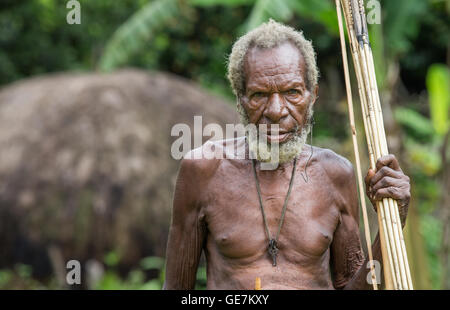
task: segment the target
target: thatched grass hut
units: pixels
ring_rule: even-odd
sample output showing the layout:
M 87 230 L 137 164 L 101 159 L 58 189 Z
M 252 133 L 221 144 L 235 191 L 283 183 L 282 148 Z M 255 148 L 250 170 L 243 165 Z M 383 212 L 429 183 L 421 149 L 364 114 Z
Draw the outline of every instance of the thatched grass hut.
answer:
M 170 156 L 170 145 L 177 137 L 171 137 L 171 127 L 177 123 L 193 124 L 194 115 L 203 115 L 203 123 L 235 123 L 238 118 L 231 105 L 207 93 L 189 81 L 166 74 L 131 70 L 127 70 L 109 74 L 57 74 L 24 80 L 0 89 L 0 269 L 19 262 L 32 265 L 36 276 L 46 276 L 64 267 L 67 260 L 74 259 L 84 262 L 89 259 L 102 260 L 106 252 L 114 250 L 119 254 L 123 268 L 131 268 L 143 257 L 152 255 L 164 256 L 170 218 L 171 203 L 178 162 Z

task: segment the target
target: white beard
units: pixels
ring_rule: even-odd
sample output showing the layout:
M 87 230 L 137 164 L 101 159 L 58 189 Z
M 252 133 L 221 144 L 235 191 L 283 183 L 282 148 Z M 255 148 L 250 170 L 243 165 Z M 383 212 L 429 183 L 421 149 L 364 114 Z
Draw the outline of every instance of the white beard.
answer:
M 251 158 L 257 159 L 258 161 L 276 163 L 282 164 L 290 161 L 295 157 L 300 154 L 306 142 L 307 137 L 311 129 L 310 121 L 313 114 L 312 104 L 309 105 L 305 124 L 301 130 L 297 129 L 292 137 L 288 141 L 278 144 L 278 152 L 276 152 L 276 147 L 272 151 L 273 145 L 264 140 L 258 142 L 258 135 L 253 135 L 246 131 L 246 135 Z M 241 121 L 246 126 L 249 122 L 244 110 L 238 104 L 238 110 L 241 120 Z

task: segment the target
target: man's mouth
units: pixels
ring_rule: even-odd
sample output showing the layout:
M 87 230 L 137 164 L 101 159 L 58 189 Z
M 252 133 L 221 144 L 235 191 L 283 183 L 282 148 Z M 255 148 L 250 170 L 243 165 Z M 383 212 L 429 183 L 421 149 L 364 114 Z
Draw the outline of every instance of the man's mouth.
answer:
M 271 132 L 269 131 L 266 136 L 267 138 L 268 143 L 279 143 L 279 144 L 283 143 L 287 141 L 291 138 L 294 133 L 293 131 L 289 131 Z

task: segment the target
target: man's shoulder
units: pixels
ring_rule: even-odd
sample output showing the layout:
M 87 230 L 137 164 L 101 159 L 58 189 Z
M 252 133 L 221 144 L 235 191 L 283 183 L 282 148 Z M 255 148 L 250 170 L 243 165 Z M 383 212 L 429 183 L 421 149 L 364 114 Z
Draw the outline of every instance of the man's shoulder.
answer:
M 357 196 L 355 191 L 356 189 L 356 178 L 352 163 L 346 158 L 329 149 L 323 149 L 319 148 L 318 153 L 319 162 L 321 167 L 328 179 L 329 184 L 335 189 L 334 193 L 340 193 L 335 197 L 341 197 L 336 201 L 341 201 L 342 210 L 345 212 L 354 214 L 354 212 L 357 212 L 358 204 L 353 203 Z
M 334 181 L 342 182 L 346 183 L 351 180 L 354 176 L 354 171 L 352 163 L 348 159 L 343 156 L 338 154 L 332 150 L 326 148 L 314 147 L 315 156 L 314 156 L 316 160 L 320 165 L 327 175 Z

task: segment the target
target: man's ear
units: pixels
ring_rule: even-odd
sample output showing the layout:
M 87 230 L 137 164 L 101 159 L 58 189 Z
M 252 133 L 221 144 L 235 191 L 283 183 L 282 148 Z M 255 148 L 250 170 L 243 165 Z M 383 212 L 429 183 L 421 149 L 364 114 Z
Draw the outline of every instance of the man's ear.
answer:
M 313 94 L 314 92 L 314 97 L 313 104 L 315 103 L 318 97 L 319 86 L 318 84 L 314 87 Z
M 245 112 L 245 110 L 243 104 L 243 99 L 240 95 L 238 98 L 237 96 L 237 110 L 240 111 L 240 110 Z
M 242 97 L 240 96 L 238 97 L 237 98 L 237 111 L 241 120 L 242 123 L 247 124 L 249 123 L 249 119 L 246 111 L 243 105 L 243 100 L 246 100 Z

